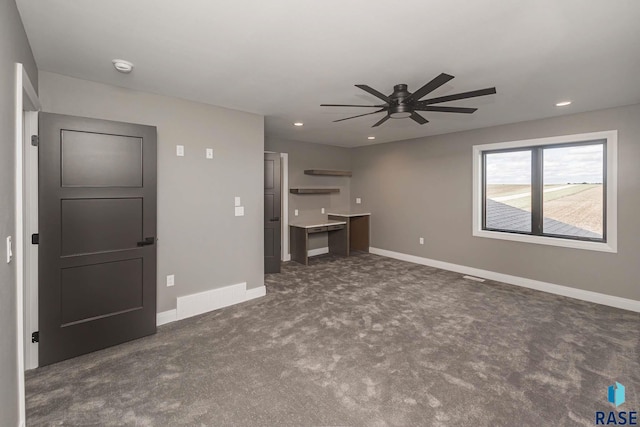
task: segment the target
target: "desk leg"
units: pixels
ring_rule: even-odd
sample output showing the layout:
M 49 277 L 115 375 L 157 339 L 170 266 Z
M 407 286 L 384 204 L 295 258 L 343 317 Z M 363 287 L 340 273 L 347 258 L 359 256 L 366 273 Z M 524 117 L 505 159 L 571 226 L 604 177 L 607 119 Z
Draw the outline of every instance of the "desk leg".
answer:
M 350 219 L 350 247 L 351 251 L 360 251 L 369 252 L 370 243 L 369 238 L 370 228 L 369 223 L 370 217 L 367 215 L 364 216 L 352 217 Z
M 290 245 L 291 259 L 295 261 L 304 265 L 308 265 L 308 237 L 307 230 L 299 227 L 290 226 Z
M 346 236 L 347 242 L 346 247 L 344 253 L 340 254 L 346 256 L 350 256 L 350 245 L 351 247 L 350 238 L 350 218 L 346 218 L 346 224 L 344 229 Z M 345 221 L 345 217 L 339 216 L 329 215 L 327 219 L 332 220 Z M 330 243 L 330 250 L 331 253 L 331 245 Z
M 345 227 L 339 230 L 333 230 L 328 232 L 329 249 L 329 253 L 336 255 L 344 256 L 348 256 L 348 245 L 349 247 L 347 227 Z

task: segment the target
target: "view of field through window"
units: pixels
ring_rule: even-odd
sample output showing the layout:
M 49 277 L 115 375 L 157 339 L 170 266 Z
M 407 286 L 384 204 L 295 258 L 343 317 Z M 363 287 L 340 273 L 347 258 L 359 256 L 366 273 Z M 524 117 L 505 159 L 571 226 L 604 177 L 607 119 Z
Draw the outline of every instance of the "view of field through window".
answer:
M 531 150 L 523 151 L 496 153 L 486 155 L 486 172 L 487 188 L 486 225 L 490 228 L 510 231 L 531 232 L 531 163 L 532 159 Z
M 543 149 L 543 204 L 542 208 L 543 224 L 543 233 L 586 238 L 603 238 L 604 200 L 603 184 L 604 170 L 604 144 L 597 143 L 592 145 L 581 145 L 561 147 L 551 147 Z M 521 151 L 490 153 L 486 154 L 486 226 L 496 230 L 531 232 L 531 167 L 532 155 L 530 150 Z

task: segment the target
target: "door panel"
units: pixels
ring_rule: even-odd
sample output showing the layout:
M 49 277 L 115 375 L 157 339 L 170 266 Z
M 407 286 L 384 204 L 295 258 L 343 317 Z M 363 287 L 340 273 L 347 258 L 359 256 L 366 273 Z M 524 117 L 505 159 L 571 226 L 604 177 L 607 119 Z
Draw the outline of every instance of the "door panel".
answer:
M 87 321 L 99 316 L 115 315 L 126 310 L 141 309 L 143 305 L 143 259 L 135 259 L 62 269 L 61 284 L 61 323 L 63 327 L 68 326 L 72 323 Z
M 264 211 L 265 219 L 270 219 L 276 217 L 275 204 L 274 199 L 275 201 L 275 195 L 273 194 L 265 194 L 264 197 Z
M 61 130 L 62 156 L 62 186 L 67 187 L 73 186 L 86 187 L 141 187 L 143 178 L 142 159 L 142 146 L 143 142 L 141 138 L 116 135 L 111 135 L 65 130 Z
M 275 165 L 276 159 L 274 159 L 274 155 L 270 153 L 265 155 L 264 171 L 265 175 L 264 185 L 265 189 L 274 189 L 274 181 Z
M 156 244 L 138 246 L 147 237 L 155 244 L 156 228 L 156 131 L 153 127 L 43 113 L 40 118 L 39 171 L 39 328 L 40 332 L 39 362 L 42 366 L 151 334 L 156 331 Z
M 274 247 L 274 243 L 276 240 L 274 234 L 275 230 L 271 228 L 265 228 L 265 237 L 264 254 L 265 258 L 271 258 L 276 256 L 276 248 Z
M 139 241 L 143 240 L 143 198 L 124 198 L 122 199 L 66 199 L 61 201 L 62 241 L 62 256 L 87 254 L 113 250 L 136 248 Z
M 264 215 L 265 220 L 264 237 L 264 253 L 265 273 L 279 273 L 281 260 L 280 258 L 281 246 L 281 202 L 280 155 L 276 153 L 265 153 L 264 164 Z

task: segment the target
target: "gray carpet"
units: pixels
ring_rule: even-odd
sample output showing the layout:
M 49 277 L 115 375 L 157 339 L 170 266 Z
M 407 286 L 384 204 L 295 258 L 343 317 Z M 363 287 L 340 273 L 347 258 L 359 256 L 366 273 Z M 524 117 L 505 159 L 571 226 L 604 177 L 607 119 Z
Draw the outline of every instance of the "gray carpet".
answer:
M 594 412 L 614 409 L 606 400 L 606 388 L 616 380 L 626 386 L 626 403 L 619 410 L 640 410 L 640 314 L 605 307 L 489 281 L 482 284 L 464 279 L 458 274 L 363 253 L 349 258 L 318 257 L 307 267 L 288 262 L 282 274 L 266 276 L 267 297 L 161 327 L 153 336 L 27 373 L 27 425 L 248 426 L 315 426 L 319 425 L 380 426 L 433 426 L 594 425 Z

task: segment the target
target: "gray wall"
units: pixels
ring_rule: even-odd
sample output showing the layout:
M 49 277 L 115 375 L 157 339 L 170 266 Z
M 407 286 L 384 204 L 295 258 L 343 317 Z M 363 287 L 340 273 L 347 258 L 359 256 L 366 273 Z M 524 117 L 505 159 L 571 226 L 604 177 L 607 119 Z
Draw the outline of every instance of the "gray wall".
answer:
M 295 141 L 267 140 L 265 144 L 265 151 L 271 151 L 281 153 L 288 153 L 289 167 L 289 187 L 330 187 L 339 188 L 340 192 L 327 195 L 298 195 L 287 193 L 282 196 L 289 196 L 289 220 L 324 217 L 320 212 L 323 207 L 329 212 L 333 209 L 348 209 L 350 201 L 350 177 L 313 176 L 304 174 L 305 169 L 351 170 L 351 150 L 346 148 Z M 326 233 L 310 235 L 309 250 L 328 246 Z M 295 208 L 299 210 L 299 215 L 296 219 L 294 213 Z
M 19 62 L 24 65 L 33 84 L 37 87 L 38 71 L 14 0 L 0 0 L 0 200 L 0 239 L 2 243 L 0 262 L 0 424 L 8 426 L 18 425 L 17 360 L 16 278 L 15 263 L 7 264 L 4 260 L 5 254 L 4 247 L 5 237 L 11 235 L 15 240 L 15 151 L 14 147 L 15 135 L 14 127 L 15 117 L 14 109 L 15 105 L 15 63 Z
M 177 297 L 244 282 L 251 288 L 263 286 L 263 166 L 264 128 L 262 116 L 212 106 L 174 98 L 139 92 L 112 86 L 90 82 L 46 72 L 40 72 L 40 95 L 43 111 L 158 126 L 158 312 L 175 308 Z M 234 217 L 234 196 L 240 196 L 247 216 Z M 175 274 L 176 287 L 166 288 L 165 281 L 168 274 Z M 185 157 L 176 157 L 176 145 L 185 145 Z M 205 159 L 206 147 L 214 148 L 214 160 Z
M 640 105 L 630 106 L 413 140 L 353 149 L 352 197 L 362 197 L 364 208 L 372 212 L 372 246 L 379 248 L 428 258 L 636 300 L 640 300 L 639 274 L 640 234 L 638 230 L 640 205 Z M 618 253 L 614 254 L 483 238 L 472 236 L 472 145 L 479 144 L 609 130 L 618 129 Z M 424 246 L 417 244 L 421 235 L 426 241 Z

